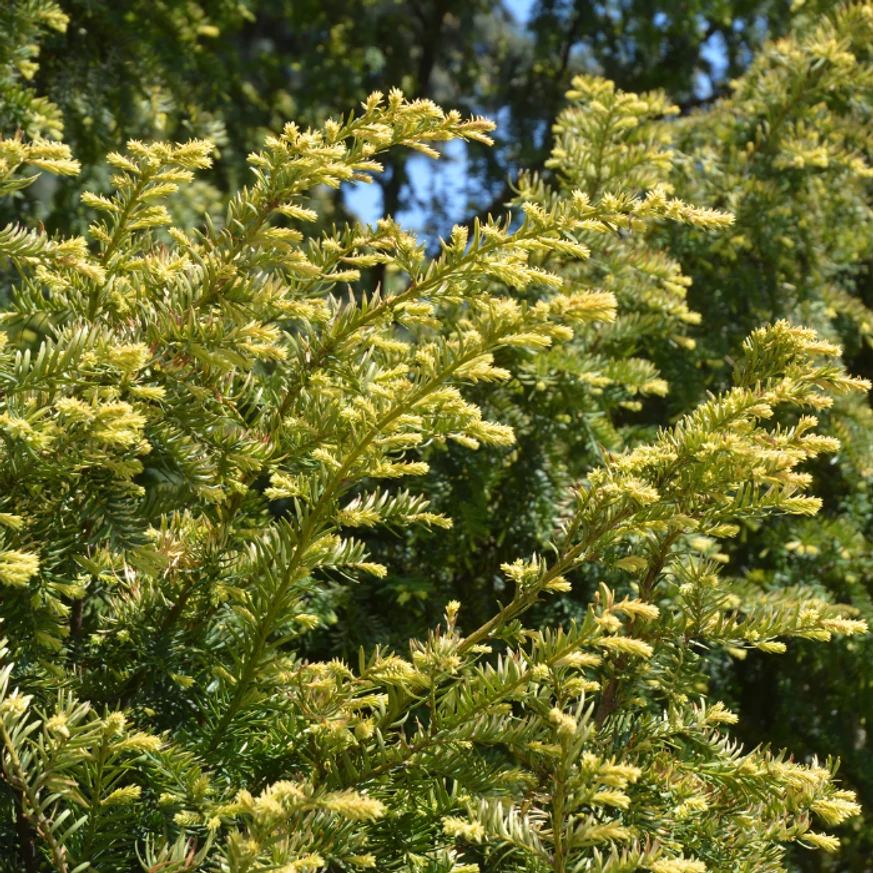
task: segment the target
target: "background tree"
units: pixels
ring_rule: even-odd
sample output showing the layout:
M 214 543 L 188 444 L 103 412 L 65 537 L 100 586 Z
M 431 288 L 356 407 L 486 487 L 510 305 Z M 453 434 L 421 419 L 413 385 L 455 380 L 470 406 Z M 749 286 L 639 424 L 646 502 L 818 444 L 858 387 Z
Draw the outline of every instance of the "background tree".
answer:
M 64 32 L 47 33 L 35 79 L 36 90 L 58 103 L 66 123 L 66 138 L 83 164 L 83 181 L 94 184 L 105 153 L 132 138 L 210 136 L 221 148 L 214 185 L 225 192 L 246 181 L 245 155 L 259 144 L 266 130 L 277 129 L 289 117 L 315 125 L 359 102 L 374 88 L 400 87 L 409 95 L 433 98 L 448 108 L 488 114 L 500 120 L 496 149 L 460 149 L 466 178 L 466 203 L 456 198 L 448 207 L 439 192 L 429 196 L 425 185 L 410 186 L 408 157 L 391 157 L 385 178 L 379 182 L 385 214 L 415 207 L 427 215 L 431 229 L 447 232 L 453 222 L 501 210 L 512 195 L 507 185 L 521 167 L 539 170 L 550 153 L 550 131 L 574 74 L 599 71 L 628 91 L 665 87 L 672 99 L 688 106 L 724 89 L 728 80 L 743 70 L 766 35 L 783 33 L 792 18 L 788 4 L 768 2 L 708 3 L 534 3 L 528 8 L 492 2 L 362 0 L 354 3 L 299 3 L 286 0 L 125 2 L 65 0 L 58 5 L 70 21 Z M 55 222 L 75 220 L 74 185 L 40 192 L 43 198 L 63 197 L 39 216 Z M 8 24 L 24 0 L 12 0 L 4 13 Z

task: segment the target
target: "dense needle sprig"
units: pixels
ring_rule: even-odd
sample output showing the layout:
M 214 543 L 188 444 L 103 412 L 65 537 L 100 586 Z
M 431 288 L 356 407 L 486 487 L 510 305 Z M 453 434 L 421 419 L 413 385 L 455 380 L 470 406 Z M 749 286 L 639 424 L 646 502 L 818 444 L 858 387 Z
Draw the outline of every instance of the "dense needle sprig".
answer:
M 648 442 L 609 452 L 568 490 L 549 550 L 503 563 L 504 600 L 482 624 L 465 624 L 463 604 L 449 601 L 441 624 L 410 640 L 407 650 L 363 649 L 357 662 L 303 658 L 305 636 L 330 622 L 336 585 L 367 585 L 391 571 L 355 531 L 450 528 L 420 486 L 432 448 L 454 443 L 467 452 L 514 445 L 514 427 L 484 414 L 470 386 L 503 383 L 559 346 L 581 364 L 614 326 L 634 321 L 619 302 L 628 289 L 610 251 L 591 270 L 621 290 L 587 281 L 584 266 L 625 227 L 646 241 L 625 243 L 653 332 L 688 346 L 679 325 L 694 323 L 678 263 L 653 251 L 652 230 L 672 220 L 715 232 L 732 224 L 729 214 L 675 200 L 662 177 L 670 164 L 656 141 L 639 143 L 621 133 L 670 109 L 660 97 L 625 95 L 601 80 L 579 80 L 560 126 L 553 167 L 564 179 L 559 194 L 530 177 L 519 186 L 522 215 L 456 227 L 435 258 L 393 219 L 308 236 L 313 188 L 369 181 L 384 151 L 403 146 L 437 157 L 433 144 L 455 139 L 487 141 L 491 122 L 444 112 L 429 101 L 375 93 L 359 113 L 307 132 L 290 123 L 250 158 L 255 181 L 230 200 L 224 219 L 199 229 L 174 227 L 166 200 L 211 166 L 211 143 L 129 143 L 125 154 L 110 154 L 113 192 L 82 197 L 93 218 L 87 238 L 61 239 L 15 225 L 0 232 L 0 257 L 16 278 L 0 336 L 0 590 L 4 635 L 0 678 L 1 844 L 31 870 L 306 871 L 366 868 L 472 873 L 477 870 L 689 873 L 780 870 L 787 844 L 834 850 L 838 840 L 824 831 L 859 811 L 852 794 L 835 783 L 833 763 L 801 762 L 766 747 L 742 751 L 731 737 L 732 712 L 698 694 L 707 650 L 783 650 L 786 638 L 823 639 L 867 630 L 849 611 L 801 590 L 778 591 L 766 602 L 742 599 L 711 548 L 746 523 L 777 515 L 814 515 L 819 507 L 802 464 L 840 444 L 816 431 L 816 412 L 869 385 L 845 374 L 835 345 L 784 319 L 750 333 L 731 388 L 712 396 Z M 78 169 L 64 146 L 19 135 L 0 141 L 0 183 L 8 194 L 26 183 L 26 167 L 64 174 Z M 570 588 L 581 567 L 619 574 L 627 593 L 603 584 L 579 621 L 541 628 L 530 621 L 531 607 Z M 604 354 L 598 361 L 621 395 L 664 393 L 658 375 L 642 357 Z M 638 190 L 606 190 L 626 172 Z M 378 265 L 387 281 L 373 288 L 367 272 Z

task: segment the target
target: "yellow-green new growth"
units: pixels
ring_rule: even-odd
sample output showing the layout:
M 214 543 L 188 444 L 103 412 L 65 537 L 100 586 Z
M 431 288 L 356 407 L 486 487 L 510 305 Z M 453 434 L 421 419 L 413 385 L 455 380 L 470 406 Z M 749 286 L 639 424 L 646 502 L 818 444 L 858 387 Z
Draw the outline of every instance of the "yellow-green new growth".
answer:
M 516 451 L 518 417 L 505 422 L 474 393 L 563 378 L 583 388 L 582 409 L 605 416 L 668 389 L 651 360 L 638 356 L 643 318 L 659 341 L 687 349 L 686 279 L 655 241 L 667 220 L 720 231 L 732 218 L 673 198 L 667 177 L 673 159 L 654 121 L 670 109 L 663 97 L 626 95 L 601 80 L 579 79 L 557 127 L 556 190 L 531 177 L 520 182 L 521 222 L 492 218 L 452 232 L 435 258 L 392 218 L 306 237 L 312 188 L 371 179 L 382 151 L 399 145 L 436 156 L 432 144 L 459 138 L 487 142 L 491 123 L 444 112 L 429 101 L 374 94 L 359 113 L 307 132 L 290 123 L 250 158 L 255 181 L 232 199 L 223 220 L 198 229 L 174 227 L 165 201 L 211 164 L 211 143 L 129 143 L 127 153 L 109 155 L 114 193 L 85 195 L 90 240 L 51 240 L 41 231 L 11 229 L 0 235 L 0 253 L 21 272 L 5 324 L 39 312 L 42 335 L 0 346 L 0 478 L 0 562 L 4 616 L 14 659 L 0 672 L 0 739 L 9 810 L 46 864 L 63 873 L 105 866 L 245 873 L 367 867 L 453 871 L 571 871 L 681 873 L 747 867 L 777 873 L 789 843 L 832 848 L 836 839 L 811 829 L 814 815 L 829 827 L 856 813 L 854 796 L 834 783 L 833 770 L 760 749 L 742 752 L 730 737 L 733 715 L 717 703 L 696 705 L 701 653 L 713 647 L 777 651 L 785 638 L 861 634 L 864 623 L 803 592 L 779 592 L 767 608 L 742 601 L 711 550 L 743 521 L 818 511 L 803 462 L 839 447 L 802 410 L 869 386 L 844 374 L 834 345 L 782 320 L 749 336 L 733 388 L 708 399 L 650 442 L 609 453 L 569 490 L 550 549 L 501 563 L 510 589 L 481 626 L 465 627 L 463 606 L 450 600 L 443 624 L 410 640 L 407 652 L 376 646 L 357 657 L 312 658 L 306 635 L 335 621 L 344 580 L 371 586 L 391 581 L 393 554 L 371 535 L 384 525 L 408 548 L 410 526 L 449 528 L 422 483 L 445 446 Z M 603 585 L 575 622 L 534 624 L 532 607 L 569 591 L 582 567 L 605 568 L 626 590 Z M 5 151 L 9 174 L 26 163 L 60 172 L 74 169 L 64 151 L 22 141 Z M 382 287 L 367 285 L 373 267 L 385 267 Z

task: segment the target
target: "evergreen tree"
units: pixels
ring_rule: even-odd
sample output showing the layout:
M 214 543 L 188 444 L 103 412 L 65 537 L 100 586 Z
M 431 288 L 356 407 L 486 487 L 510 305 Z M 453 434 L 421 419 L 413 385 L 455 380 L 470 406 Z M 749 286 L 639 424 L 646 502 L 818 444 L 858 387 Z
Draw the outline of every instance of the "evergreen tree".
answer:
M 600 78 L 576 78 L 545 176 L 521 176 L 515 216 L 456 226 L 436 257 L 394 220 L 317 231 L 316 189 L 372 181 L 382 155 L 405 147 L 429 155 L 450 139 L 488 145 L 491 123 L 393 92 L 367 97 L 362 111 L 305 131 L 290 122 L 249 158 L 255 181 L 232 196 L 222 214 L 196 226 L 168 208 L 212 163 L 212 142 L 131 142 L 107 156 L 112 190 L 81 195 L 89 223 L 82 237 L 15 223 L 0 231 L 0 253 L 12 292 L 0 333 L 0 599 L 5 640 L 0 688 L 0 869 L 36 871 L 400 869 L 716 873 L 784 870 L 789 847 L 836 850 L 840 841 L 825 831 L 859 812 L 853 793 L 834 780 L 835 763 L 799 762 L 767 745 L 739 748 L 735 716 L 711 690 L 727 659 L 865 632 L 866 624 L 837 593 L 760 565 L 746 544 L 766 536 L 785 553 L 814 556 L 797 532 L 823 505 L 811 492 L 817 456 L 836 454 L 856 494 L 862 492 L 867 381 L 846 374 L 834 338 L 865 315 L 843 257 L 865 251 L 836 224 L 840 203 L 815 200 L 816 174 L 783 177 L 786 157 L 817 153 L 799 134 L 803 114 L 814 111 L 843 190 L 865 215 L 864 102 L 873 7 L 859 4 L 765 52 L 728 102 L 677 124 L 664 94 L 633 95 Z M 694 367 L 696 314 L 685 298 L 721 254 L 743 248 L 743 228 L 761 214 L 744 199 L 770 182 L 790 221 L 818 210 L 814 265 L 779 262 L 808 278 L 805 297 L 731 347 L 733 376 L 699 401 L 687 377 L 673 396 L 687 408 L 673 423 L 663 414 L 668 376 Z M 66 23 L 52 2 L 15 4 L 14 44 L 0 71 L 0 96 L 15 125 L 0 142 L 0 188 L 15 206 L 40 171 L 73 177 L 81 167 L 57 136 L 61 114 L 27 87 L 35 30 Z M 351 606 L 377 584 L 402 605 L 427 597 L 424 610 L 386 623 L 385 644 L 349 652 Z M 728 118 L 769 134 L 791 112 L 786 139 L 740 149 Z M 461 474 L 480 511 L 478 531 L 458 508 Z M 482 529 L 506 532 L 479 567 L 473 560 Z M 813 295 L 830 295 L 806 314 L 820 333 L 792 322 Z M 704 353 L 733 337 L 727 324 L 700 343 Z M 425 568 L 427 588 L 404 582 L 413 567 Z
M 678 195 L 732 210 L 738 220 L 720 241 L 671 234 L 671 249 L 693 278 L 688 302 L 713 318 L 695 353 L 712 391 L 728 382 L 730 349 L 757 320 L 786 316 L 812 326 L 845 349 L 851 370 L 869 378 L 873 376 L 871 254 L 870 180 L 873 163 L 870 135 L 873 23 L 868 6 L 852 4 L 831 18 L 803 17 L 794 35 L 766 47 L 726 100 L 680 123 L 676 145 L 687 157 L 674 178 Z M 851 604 L 869 620 L 873 518 L 869 499 L 873 459 L 873 415 L 868 401 L 860 396 L 838 403 L 828 415 L 828 431 L 842 439 L 844 448 L 836 462 L 813 467 L 817 491 L 827 502 L 823 518 L 750 530 L 728 552 L 733 570 L 754 592 L 795 585 L 809 586 L 840 602 Z M 743 710 L 743 737 L 749 742 L 774 741 L 807 756 L 824 743 L 844 760 L 842 774 L 859 792 L 865 807 L 873 800 L 873 768 L 864 727 L 873 714 L 869 697 L 869 644 L 861 642 L 829 648 L 794 646 L 775 670 L 754 656 L 732 665 L 719 683 Z M 873 832 L 868 821 L 844 832 L 847 845 L 839 870 L 863 871 L 873 850 Z M 682 369 L 669 374 L 679 392 L 692 381 Z M 822 869 L 805 858 L 804 869 Z

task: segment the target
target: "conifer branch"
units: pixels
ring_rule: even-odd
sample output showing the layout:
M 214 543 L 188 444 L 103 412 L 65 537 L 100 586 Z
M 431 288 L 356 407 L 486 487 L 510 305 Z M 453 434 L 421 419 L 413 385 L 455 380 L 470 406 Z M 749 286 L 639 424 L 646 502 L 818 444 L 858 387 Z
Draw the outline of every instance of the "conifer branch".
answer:
M 862 217 L 867 142 L 846 94 L 846 71 L 870 76 L 857 34 L 873 32 L 869 4 L 859 4 L 764 52 L 731 97 L 682 118 L 664 94 L 630 95 L 600 77 L 576 77 L 556 125 L 548 179 L 525 173 L 515 187 L 522 225 L 505 216 L 454 228 L 436 257 L 394 220 L 312 233 L 314 188 L 372 181 L 382 153 L 405 147 L 436 157 L 435 145 L 453 139 L 488 141 L 489 121 L 446 113 L 429 101 L 375 93 L 357 113 L 306 132 L 290 123 L 250 157 L 255 182 L 232 197 L 221 225 L 176 226 L 167 199 L 211 167 L 211 143 L 134 142 L 110 156 L 113 192 L 83 195 L 91 242 L 16 226 L 0 231 L 0 255 L 11 273 L 12 303 L 0 333 L 0 592 L 14 661 L 0 670 L 4 775 L 11 789 L 0 827 L 29 872 L 50 861 L 59 872 L 84 868 L 302 872 L 355 867 L 474 873 L 473 856 L 496 870 L 697 873 L 724 864 L 777 873 L 790 843 L 832 851 L 839 843 L 812 823 L 833 827 L 859 811 L 829 765 L 801 764 L 763 747 L 742 753 L 731 733 L 734 716 L 706 689 L 707 659 L 784 651 L 788 640 L 862 635 L 867 626 L 849 607 L 774 572 L 763 580 L 736 578 L 739 528 L 806 560 L 812 538 L 796 535 L 822 507 L 810 460 L 864 440 L 863 381 L 842 366 L 833 319 L 867 320 L 836 262 L 866 250 L 841 228 L 828 236 L 808 227 L 803 259 L 780 254 L 779 276 L 804 271 L 818 333 L 785 319 L 749 328 L 732 383 L 705 395 L 692 358 L 667 367 L 682 384 L 673 396 L 660 365 L 695 348 L 691 279 L 708 287 L 703 263 L 736 256 L 721 278 L 774 260 L 749 233 L 749 213 L 770 200 L 774 172 L 789 174 L 811 214 L 821 207 L 804 167 L 838 164 Z M 29 168 L 70 175 L 78 166 L 63 145 L 19 134 L 0 141 L 0 191 L 21 191 Z M 766 245 L 799 238 L 792 203 L 784 203 Z M 447 601 L 444 621 L 426 634 L 414 624 L 438 600 Z M 650 425 L 677 396 L 689 410 L 657 433 Z M 747 113 L 765 152 L 745 146 L 735 115 Z M 813 100 L 825 122 L 813 132 L 804 114 Z M 356 668 L 340 655 L 363 640 Z M 828 554 L 827 573 L 850 559 Z M 703 359 L 715 340 L 699 335 Z M 7 693 L 12 680 L 33 697 Z M 363 574 L 385 581 L 354 587 Z M 590 604 L 578 593 L 599 585 Z M 728 202 L 736 216 L 707 206 Z

